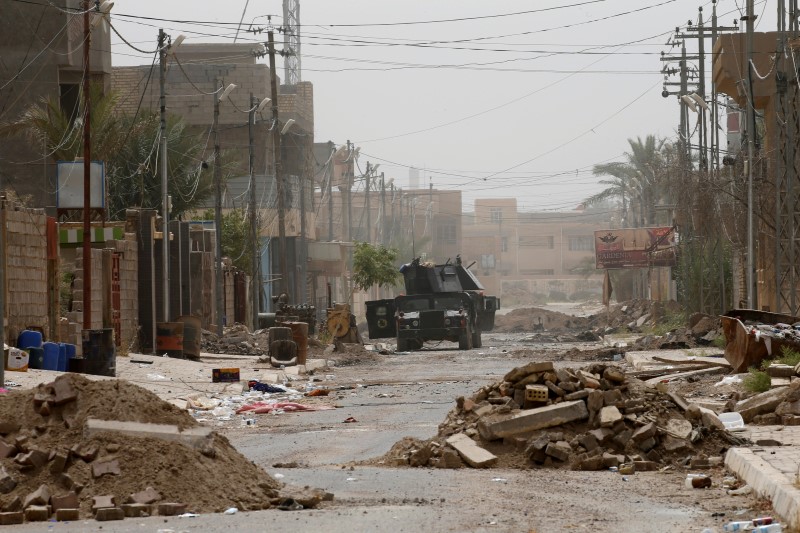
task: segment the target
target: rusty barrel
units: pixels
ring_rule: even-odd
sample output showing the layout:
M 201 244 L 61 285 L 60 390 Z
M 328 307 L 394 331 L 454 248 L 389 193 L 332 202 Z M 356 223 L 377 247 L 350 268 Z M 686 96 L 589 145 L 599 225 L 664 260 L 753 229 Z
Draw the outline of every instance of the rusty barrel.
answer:
M 308 348 L 308 324 L 305 322 L 289 322 L 284 324 L 292 329 L 292 340 L 297 344 L 297 365 L 305 365 L 306 363 Z

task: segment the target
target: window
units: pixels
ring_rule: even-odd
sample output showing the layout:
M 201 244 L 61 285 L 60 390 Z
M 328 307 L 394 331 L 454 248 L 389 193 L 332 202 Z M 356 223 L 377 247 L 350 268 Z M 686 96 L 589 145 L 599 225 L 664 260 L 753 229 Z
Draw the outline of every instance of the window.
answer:
M 481 254 L 481 268 L 485 270 L 494 269 L 495 267 L 495 258 L 494 254 Z
M 508 238 L 506 237 L 502 237 L 501 240 L 501 251 L 504 252 L 508 252 Z
M 499 224 L 502 223 L 502 208 L 498 207 L 491 207 L 490 210 L 490 219 L 491 223 Z
M 455 224 L 443 224 L 438 226 L 437 227 L 436 240 L 440 243 L 451 244 L 455 244 L 457 239 L 457 229 Z
M 539 248 L 554 249 L 554 236 L 520 236 L 518 241 L 520 247 L 528 247 Z
M 569 238 L 568 247 L 569 251 L 593 251 L 594 247 L 594 236 L 573 236 Z

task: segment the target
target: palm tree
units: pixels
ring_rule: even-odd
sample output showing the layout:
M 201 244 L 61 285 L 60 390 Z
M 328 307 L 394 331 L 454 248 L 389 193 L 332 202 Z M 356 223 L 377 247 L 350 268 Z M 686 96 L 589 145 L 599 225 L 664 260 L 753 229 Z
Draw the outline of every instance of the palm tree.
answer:
M 159 208 L 161 204 L 161 181 L 158 162 L 159 155 L 160 119 L 158 113 L 130 116 L 116 114 L 118 99 L 116 93 L 103 93 L 102 84 L 93 84 L 90 89 L 92 159 L 105 161 L 108 190 L 108 215 L 111 219 L 124 217 L 124 210 L 130 207 Z M 56 96 L 42 99 L 25 110 L 16 120 L 0 124 L 0 137 L 25 137 L 39 145 L 45 144 L 50 159 L 72 161 L 83 154 L 83 98 L 74 113 L 65 112 Z M 202 204 L 214 191 L 212 179 L 201 156 L 205 148 L 204 139 L 188 132 L 184 123 L 177 117 L 171 116 L 167 118 L 168 191 L 172 198 L 172 217 L 178 217 Z
M 596 204 L 612 198 L 620 198 L 623 214 L 626 225 L 651 225 L 655 223 L 655 207 L 659 201 L 663 200 L 666 194 L 667 177 L 672 163 L 673 156 L 671 148 L 664 139 L 657 139 L 654 135 L 649 135 L 643 140 L 639 136 L 636 140 L 628 139 L 631 150 L 625 153 L 625 161 L 595 165 L 593 172 L 596 176 L 609 176 L 609 178 L 601 179 L 599 183 L 607 185 L 606 189 L 584 200 L 585 205 Z

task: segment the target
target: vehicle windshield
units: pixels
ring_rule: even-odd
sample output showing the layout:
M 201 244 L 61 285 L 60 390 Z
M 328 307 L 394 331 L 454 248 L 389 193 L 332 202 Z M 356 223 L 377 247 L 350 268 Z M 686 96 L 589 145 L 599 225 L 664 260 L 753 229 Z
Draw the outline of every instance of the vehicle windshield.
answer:
M 464 304 L 462 298 L 458 296 L 449 296 L 443 296 L 434 298 L 435 309 L 442 309 L 457 310 L 463 308 Z
M 410 312 L 426 310 L 430 308 L 429 300 L 426 296 L 425 298 L 411 299 L 406 299 L 402 300 L 399 304 L 399 310 L 405 312 Z

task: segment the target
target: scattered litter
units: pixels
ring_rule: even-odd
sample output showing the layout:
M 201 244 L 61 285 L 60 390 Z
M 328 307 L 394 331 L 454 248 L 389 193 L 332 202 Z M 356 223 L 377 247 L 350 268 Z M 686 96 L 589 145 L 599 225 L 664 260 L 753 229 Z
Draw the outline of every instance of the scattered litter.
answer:
M 342 422 L 345 423 L 354 423 L 358 421 L 353 417 L 348 417 Z
M 710 488 L 712 484 L 711 478 L 703 474 L 688 474 L 685 483 L 686 488 Z
M 294 402 L 268 402 L 258 401 L 253 403 L 244 405 L 236 410 L 236 414 L 240 414 L 244 412 L 251 412 L 255 414 L 271 413 L 279 411 L 284 412 L 316 411 L 323 410 L 330 410 L 335 408 L 331 406 L 310 406 L 301 404 Z
M 276 473 L 272 476 L 276 479 L 282 479 L 286 476 L 280 473 Z
M 291 390 L 279 385 L 275 385 L 264 383 L 257 381 L 253 380 L 248 382 L 248 386 L 250 390 L 266 393 L 283 393 L 288 392 Z
M 233 507 L 226 509 L 223 513 L 223 514 L 228 515 L 232 515 L 237 513 L 238 512 L 238 508 L 234 507 Z
M 301 510 L 304 508 L 303 505 L 291 498 L 287 498 L 281 502 L 277 507 L 279 510 L 290 511 Z
M 742 384 L 743 379 L 737 374 L 734 375 L 726 376 L 722 378 L 719 382 L 715 383 L 714 386 L 717 387 L 728 385 Z
M 161 374 L 160 374 L 151 373 L 147 374 L 147 379 L 153 381 L 163 381 L 168 380 L 170 379 L 165 376 L 161 375 Z
M 729 412 L 727 413 L 722 413 L 718 415 L 720 420 L 728 431 L 745 431 L 745 424 L 742 417 L 740 413 L 736 412 Z
M 746 495 L 750 494 L 753 490 L 753 488 L 749 485 L 745 485 L 738 489 L 732 489 L 727 491 L 727 494 L 732 495 Z
M 10 380 L 5 380 L 4 385 L 4 387 L 9 388 L 18 387 L 22 386 L 20 384 Z
M 324 396 L 328 396 L 331 391 L 329 389 L 325 389 L 317 388 L 318 389 L 313 389 L 305 393 L 305 396 L 311 397 Z
M 185 513 L 178 515 L 178 518 L 194 518 L 200 516 L 199 514 L 195 513 L 194 513 L 189 512 Z
M 507 479 L 505 478 L 493 478 L 492 481 L 495 482 L 503 483 L 507 483 Z
M 154 362 L 153 361 L 143 360 L 132 359 L 131 358 L 130 363 L 142 365 L 150 365 Z
M 346 481 L 357 481 L 357 478 L 352 477 L 348 477 L 347 479 L 346 477 Z

